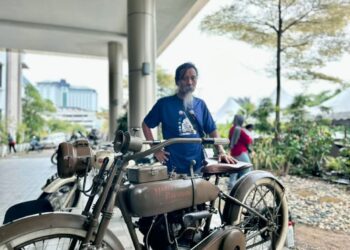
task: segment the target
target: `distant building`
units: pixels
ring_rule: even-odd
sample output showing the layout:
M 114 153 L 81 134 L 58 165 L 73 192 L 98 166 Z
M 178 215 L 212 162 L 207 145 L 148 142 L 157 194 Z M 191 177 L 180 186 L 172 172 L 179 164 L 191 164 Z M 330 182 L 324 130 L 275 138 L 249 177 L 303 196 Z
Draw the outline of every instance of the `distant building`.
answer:
M 59 81 L 43 82 L 37 83 L 37 88 L 42 98 L 51 100 L 57 108 L 61 109 L 70 108 L 75 108 L 87 111 L 91 111 L 96 112 L 97 110 L 97 94 L 96 90 L 90 88 L 82 87 L 76 87 L 72 86 L 63 79 Z
M 308 111 L 314 119 L 316 117 L 321 117 L 333 120 L 333 124 L 341 124 L 350 126 L 350 88 L 346 88 L 336 95 L 315 107 L 308 108 Z
M 49 114 L 50 118 L 54 118 L 58 120 L 62 120 L 68 122 L 82 125 L 84 127 L 89 131 L 94 128 L 100 130 L 102 127 L 102 120 L 97 118 L 96 113 L 97 112 L 83 110 L 76 108 L 65 108 L 63 109 L 58 109 L 57 112 L 50 115 Z
M 293 103 L 294 99 L 295 96 L 289 93 L 283 88 L 281 88 L 280 95 L 280 108 L 284 109 L 286 108 Z M 272 103 L 275 105 L 276 103 L 277 90 L 275 89 L 271 94 L 269 98 L 270 98 Z
M 222 124 L 231 123 L 233 120 L 234 115 L 241 109 L 241 106 L 237 103 L 233 97 L 229 97 L 226 101 L 220 108 L 213 116 L 216 123 L 218 124 Z
M 4 51 L 0 51 L 0 122 L 5 116 L 5 107 L 6 109 L 5 102 L 6 96 L 5 96 L 6 74 L 6 54 Z

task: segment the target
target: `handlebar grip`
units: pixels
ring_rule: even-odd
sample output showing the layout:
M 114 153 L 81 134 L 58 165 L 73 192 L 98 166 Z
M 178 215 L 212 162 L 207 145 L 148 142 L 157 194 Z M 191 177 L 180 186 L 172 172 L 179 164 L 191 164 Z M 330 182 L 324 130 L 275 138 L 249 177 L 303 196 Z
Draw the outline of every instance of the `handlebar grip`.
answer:
M 220 145 L 225 145 L 229 144 L 230 141 L 226 138 L 203 138 L 203 144 L 207 144 Z
M 225 138 L 214 138 L 214 145 L 226 145 L 230 143 L 229 139 Z
M 145 140 L 144 139 L 143 144 L 147 144 L 153 146 L 153 145 L 157 145 L 163 142 L 160 140 Z

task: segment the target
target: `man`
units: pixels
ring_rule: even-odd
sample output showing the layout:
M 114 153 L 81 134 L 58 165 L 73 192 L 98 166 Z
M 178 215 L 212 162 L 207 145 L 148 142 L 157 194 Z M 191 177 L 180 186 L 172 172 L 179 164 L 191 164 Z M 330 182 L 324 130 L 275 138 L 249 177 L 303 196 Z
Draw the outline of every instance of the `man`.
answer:
M 16 145 L 16 143 L 14 139 L 10 133 L 8 133 L 8 139 L 9 153 L 11 153 L 11 149 L 13 149 L 14 153 L 16 153 L 15 143 Z
M 214 138 L 219 136 L 218 135 L 214 121 L 204 101 L 192 95 L 197 85 L 198 71 L 194 64 L 190 63 L 184 63 L 177 68 L 175 74 L 175 82 L 177 86 L 177 94 L 159 99 L 145 118 L 142 124 L 143 133 L 147 140 L 153 140 L 151 129 L 157 127 L 161 122 L 162 132 L 164 139 L 177 138 L 198 138 L 203 137 L 205 133 Z M 203 163 L 204 157 L 202 145 L 198 144 L 173 144 L 159 151 L 154 154 L 158 161 L 166 164 L 169 172 L 173 171 L 180 173 L 190 174 L 190 167 L 192 164 L 194 172 L 199 173 Z M 234 159 L 230 156 L 226 154 L 223 147 L 220 145 L 215 147 L 218 149 L 219 160 L 230 163 L 234 163 Z

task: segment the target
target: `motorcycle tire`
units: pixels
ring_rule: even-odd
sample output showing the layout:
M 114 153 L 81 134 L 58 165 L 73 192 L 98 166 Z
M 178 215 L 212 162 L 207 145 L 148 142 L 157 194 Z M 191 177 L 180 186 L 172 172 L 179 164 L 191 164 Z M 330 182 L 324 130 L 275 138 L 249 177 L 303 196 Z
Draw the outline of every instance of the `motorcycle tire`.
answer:
M 230 201 L 226 201 L 223 214 L 224 221 L 228 224 L 238 226 L 246 236 L 246 247 L 250 249 L 274 249 L 278 250 L 283 249 L 288 229 L 288 209 L 286 197 L 283 186 L 269 173 L 262 171 L 253 171 L 241 179 L 232 189 L 230 195 L 249 207 L 253 208 L 266 219 L 263 219 L 241 206 Z
M 52 156 L 51 155 L 51 160 L 52 164 L 57 165 L 57 152 L 56 150 Z
M 58 249 L 62 250 L 75 249 L 79 249 L 83 239 L 87 232 L 84 227 L 84 223 L 87 218 L 84 216 L 65 213 L 60 214 L 50 213 L 49 214 L 37 215 L 25 218 L 6 224 L 0 228 L 0 250 L 15 249 Z M 116 237 L 108 229 L 103 239 L 103 249 L 118 250 L 125 249 Z

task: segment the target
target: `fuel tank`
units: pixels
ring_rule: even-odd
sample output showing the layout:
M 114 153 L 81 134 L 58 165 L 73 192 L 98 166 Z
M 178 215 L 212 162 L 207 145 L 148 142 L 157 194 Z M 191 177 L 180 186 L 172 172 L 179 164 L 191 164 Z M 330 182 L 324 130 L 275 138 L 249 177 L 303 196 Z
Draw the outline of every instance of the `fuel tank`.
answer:
M 196 179 L 184 179 L 170 180 L 146 183 L 134 185 L 130 185 L 126 195 L 126 198 L 131 214 L 142 217 L 152 216 L 169 212 L 214 200 L 218 197 L 219 191 L 218 187 L 208 181 L 198 178 Z

